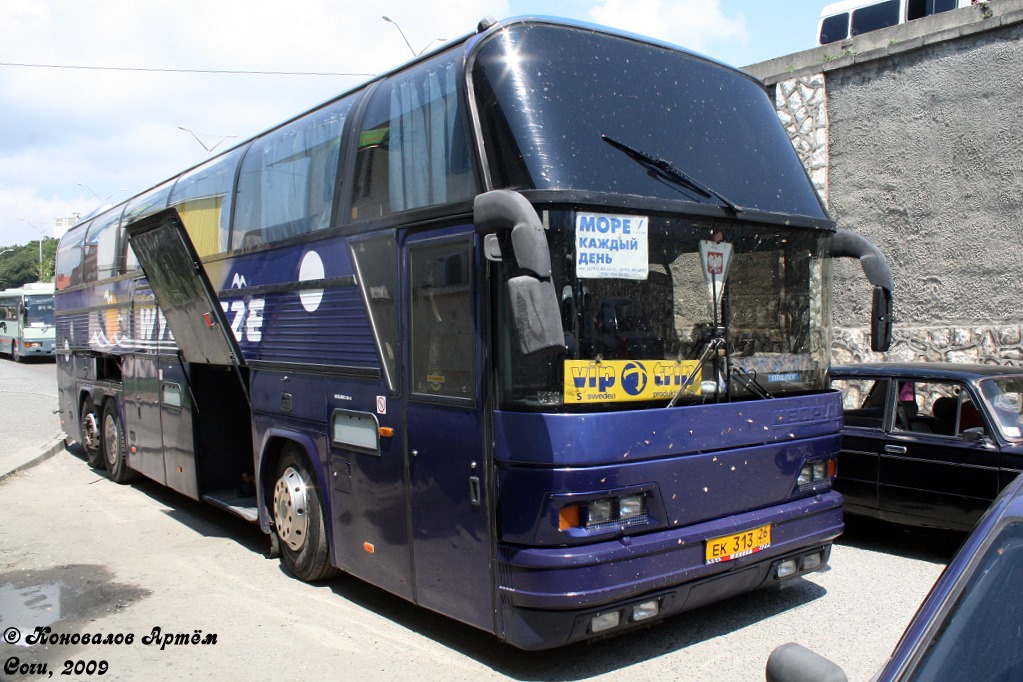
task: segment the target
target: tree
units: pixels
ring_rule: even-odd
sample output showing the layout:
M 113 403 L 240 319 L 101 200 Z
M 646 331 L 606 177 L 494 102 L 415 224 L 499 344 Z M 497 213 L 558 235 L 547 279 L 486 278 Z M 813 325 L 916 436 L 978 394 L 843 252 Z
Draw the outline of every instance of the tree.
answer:
M 42 241 L 42 259 L 40 263 L 39 242 L 31 242 L 25 245 L 6 247 L 0 247 L 0 290 L 19 287 L 28 282 L 43 281 L 51 281 L 53 277 L 57 240 L 48 237 Z

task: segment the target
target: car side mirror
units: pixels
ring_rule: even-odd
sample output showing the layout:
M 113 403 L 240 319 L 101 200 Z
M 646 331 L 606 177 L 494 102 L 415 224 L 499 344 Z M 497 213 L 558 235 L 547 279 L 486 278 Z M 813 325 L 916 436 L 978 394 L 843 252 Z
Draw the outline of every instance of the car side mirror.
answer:
M 767 662 L 766 677 L 767 682 L 849 682 L 844 672 L 837 664 L 796 643 L 788 643 L 777 647 L 771 654 Z
M 973 428 L 967 429 L 961 432 L 963 439 L 968 442 L 982 442 L 987 438 L 983 427 L 975 427 Z

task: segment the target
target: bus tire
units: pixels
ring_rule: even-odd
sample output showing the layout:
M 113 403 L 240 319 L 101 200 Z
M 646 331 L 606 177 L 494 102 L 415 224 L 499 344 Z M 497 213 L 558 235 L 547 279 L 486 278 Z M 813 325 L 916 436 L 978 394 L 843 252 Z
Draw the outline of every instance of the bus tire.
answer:
M 81 421 L 82 448 L 89 466 L 95 469 L 105 469 L 105 462 L 101 432 L 101 416 L 90 398 L 86 397 L 82 402 L 80 411 Z
M 299 448 L 294 444 L 288 444 L 283 448 L 273 492 L 272 512 L 274 531 L 278 535 L 282 563 L 290 574 L 305 582 L 315 582 L 335 576 L 338 571 L 331 565 L 322 506 L 315 480 Z
M 23 357 L 19 350 L 19 346 L 16 340 L 12 344 L 11 354 L 14 362 L 19 363 L 23 362 Z
M 115 401 L 109 398 L 104 405 L 102 421 L 102 449 L 106 467 L 110 479 L 119 484 L 127 484 L 136 478 L 136 472 L 128 467 L 126 457 L 126 452 L 124 436 Z

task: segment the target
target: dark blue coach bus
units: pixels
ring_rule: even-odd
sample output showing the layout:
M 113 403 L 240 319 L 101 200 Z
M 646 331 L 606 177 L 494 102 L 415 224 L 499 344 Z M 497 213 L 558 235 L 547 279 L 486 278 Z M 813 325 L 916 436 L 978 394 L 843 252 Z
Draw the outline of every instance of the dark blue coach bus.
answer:
M 877 248 L 829 219 L 759 82 L 733 69 L 674 47 L 589 26 L 522 18 L 481 24 L 475 33 L 376 79 L 76 226 L 60 241 L 56 265 L 60 406 L 67 434 L 117 483 L 142 475 L 259 523 L 291 575 L 321 581 L 340 570 L 524 648 L 545 648 L 623 630 L 821 568 L 842 528 L 840 496 L 831 490 L 841 417 L 840 398 L 828 388 L 831 266 L 834 257 L 859 257 L 873 287 L 875 347 L 890 339 L 891 274 Z

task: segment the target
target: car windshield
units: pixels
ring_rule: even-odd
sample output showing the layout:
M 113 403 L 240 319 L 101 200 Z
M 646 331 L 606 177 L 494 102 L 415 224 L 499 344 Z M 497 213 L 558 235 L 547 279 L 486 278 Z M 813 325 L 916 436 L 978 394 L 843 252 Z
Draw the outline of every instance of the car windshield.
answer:
M 678 392 L 684 379 L 693 372 L 693 381 L 679 401 L 746 399 L 823 390 L 828 358 L 828 321 L 824 297 L 829 293 L 830 259 L 823 258 L 827 235 L 813 231 L 761 226 L 739 221 L 671 217 L 621 218 L 644 224 L 626 237 L 638 244 L 635 250 L 615 251 L 601 262 L 601 241 L 613 241 L 590 229 L 587 213 L 551 210 L 547 216 L 553 278 L 565 335 L 565 352 L 556 356 L 526 357 L 519 353 L 511 310 L 503 286 L 498 301 L 499 374 L 505 407 L 579 410 L 666 405 Z M 720 352 L 706 352 L 711 344 Z M 510 271 L 495 281 L 506 280 Z
M 986 379 L 980 382 L 981 390 L 985 400 L 990 407 L 990 412 L 993 416 L 997 427 L 1003 436 L 1010 440 L 1023 440 L 1023 376 L 1005 376 Z
M 1023 600 L 1018 599 L 1023 583 L 1023 523 L 1010 523 L 1002 529 L 988 548 L 978 565 L 974 568 L 951 609 L 944 617 L 939 628 L 920 655 L 920 659 L 908 679 L 917 681 L 930 680 L 1023 680 Z

